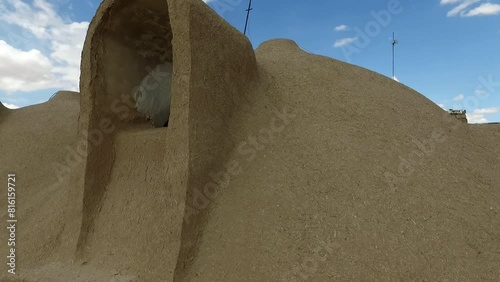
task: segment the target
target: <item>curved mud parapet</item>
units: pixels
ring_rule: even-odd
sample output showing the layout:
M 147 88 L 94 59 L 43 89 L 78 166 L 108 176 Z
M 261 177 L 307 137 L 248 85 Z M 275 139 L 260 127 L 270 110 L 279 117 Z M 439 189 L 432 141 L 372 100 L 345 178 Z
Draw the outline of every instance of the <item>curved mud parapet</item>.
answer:
M 254 101 L 261 98 L 258 85 L 259 78 L 256 59 L 252 46 L 246 37 L 220 17 L 201 1 L 191 1 L 189 9 L 190 20 L 189 39 L 191 66 L 189 78 L 190 82 L 189 99 L 189 173 L 186 202 L 180 251 L 174 281 L 182 281 L 196 256 L 198 251 L 205 223 L 219 191 L 214 186 L 208 187 L 209 183 L 214 183 L 214 175 L 227 169 L 230 156 L 237 147 L 237 142 L 243 141 L 244 127 L 242 120 L 248 115 L 255 114 Z M 177 65 L 174 58 L 174 70 Z M 212 191 L 205 193 L 205 188 Z M 208 200 L 207 194 L 213 198 Z M 176 35 L 174 27 L 174 41 Z M 176 93 L 174 88 L 174 102 Z M 174 54 L 176 49 L 174 44 Z
M 49 98 L 48 102 L 56 102 L 74 100 L 79 100 L 80 96 L 80 94 L 79 92 L 71 91 L 59 91 L 55 93 Z
M 6 107 L 0 102 L 0 123 L 3 119 L 1 116 L 4 115 L 8 114 L 10 110 Z
M 236 116 L 242 100 L 249 99 L 253 83 L 257 78 L 257 65 L 251 44 L 243 35 L 223 20 L 202 1 L 160 0 L 143 0 L 139 1 L 109 0 L 101 4 L 89 28 L 82 55 L 81 74 L 81 108 L 78 132 L 87 136 L 87 155 L 83 164 L 72 175 L 73 189 L 83 191 L 82 217 L 76 251 L 78 261 L 106 266 L 133 273 L 146 280 L 168 280 L 173 278 L 177 261 L 186 259 L 192 251 L 193 243 L 198 236 L 202 213 L 194 215 L 183 221 L 186 198 L 192 200 L 192 187 L 207 181 L 209 176 L 206 172 L 212 168 L 222 167 L 232 141 L 226 130 L 231 123 L 230 118 Z M 134 109 L 133 93 L 143 78 L 159 64 L 166 61 L 173 63 L 172 96 L 169 124 L 167 128 L 152 128 Z M 117 256 L 121 259 L 112 262 Z
M 3 121 L 7 116 L 13 112 L 13 110 L 9 108 L 7 108 L 1 101 L 0 103 L 0 123 L 3 122 Z
M 78 234 L 69 232 L 66 224 L 75 221 L 78 217 L 73 218 L 69 213 L 73 203 L 78 203 L 82 198 L 74 198 L 68 195 L 69 172 L 73 167 L 74 162 L 78 162 L 79 158 L 76 154 L 74 145 L 77 141 L 77 123 L 79 111 L 79 99 L 69 99 L 53 103 L 43 103 L 20 108 L 15 110 L 10 110 L 4 115 L 0 113 L 0 149 L 1 153 L 0 173 L 5 176 L 12 173 L 16 174 L 16 217 L 23 220 L 23 224 L 17 224 L 15 241 L 24 243 L 13 246 L 3 246 L 0 251 L 5 252 L 12 247 L 16 248 L 16 261 L 18 270 L 22 266 L 26 271 L 36 265 L 40 265 L 53 261 L 66 261 L 72 258 L 73 254 L 66 256 L 62 251 L 66 242 Z M 7 272 L 7 268 L 1 268 L 0 281 L 5 281 L 5 276 L 14 276 Z M 0 211 L 0 216 L 3 221 L 8 219 L 7 209 Z M 7 202 L 7 193 L 1 193 L 0 198 L 2 202 Z M 39 281 L 37 278 L 29 281 Z

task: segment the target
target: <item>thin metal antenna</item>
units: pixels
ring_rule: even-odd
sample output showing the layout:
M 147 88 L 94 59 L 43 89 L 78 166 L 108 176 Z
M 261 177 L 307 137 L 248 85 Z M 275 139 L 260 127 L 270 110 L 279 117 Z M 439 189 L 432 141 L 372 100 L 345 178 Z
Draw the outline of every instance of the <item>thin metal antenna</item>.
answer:
M 247 12 L 245 25 L 244 29 L 244 33 L 246 36 L 246 34 L 248 23 L 250 11 L 252 10 L 251 3 L 252 5 L 252 0 L 249 0 L 249 3 L 247 11 L 246 9 Z
M 395 34 L 393 31 L 392 48 L 392 78 L 395 79 L 395 45 L 398 43 L 396 39 L 395 38 Z

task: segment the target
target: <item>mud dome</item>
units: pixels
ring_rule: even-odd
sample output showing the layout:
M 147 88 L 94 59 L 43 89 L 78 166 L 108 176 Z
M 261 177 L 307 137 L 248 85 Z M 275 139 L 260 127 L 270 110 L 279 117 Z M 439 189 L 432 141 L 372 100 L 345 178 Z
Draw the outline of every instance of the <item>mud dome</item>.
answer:
M 99 112 L 109 114 L 127 123 L 133 120 L 147 122 L 134 108 L 133 91 L 138 87 L 145 76 L 154 70 L 157 65 L 166 61 L 172 62 L 172 31 L 170 26 L 167 2 L 163 1 L 141 0 L 133 4 L 126 1 L 116 1 L 112 8 L 112 12 L 105 16 L 93 39 L 93 43 L 97 40 L 103 43 L 93 46 L 99 46 L 96 55 L 97 68 L 100 81 L 96 86 L 96 101 Z

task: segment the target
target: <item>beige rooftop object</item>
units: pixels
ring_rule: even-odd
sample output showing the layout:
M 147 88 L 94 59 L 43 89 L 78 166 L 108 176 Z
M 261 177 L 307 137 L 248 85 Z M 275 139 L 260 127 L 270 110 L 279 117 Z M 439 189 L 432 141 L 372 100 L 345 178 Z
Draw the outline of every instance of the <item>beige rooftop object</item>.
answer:
M 104 0 L 91 23 L 82 53 L 80 95 L 63 91 L 44 104 L 13 110 L 0 106 L 0 179 L 6 183 L 6 174 L 16 172 L 18 192 L 17 265 L 19 276 L 11 277 L 4 262 L 0 277 L 26 279 L 21 281 L 455 281 L 500 280 L 500 172 L 499 125 L 472 126 L 461 122 L 419 93 L 391 79 L 362 68 L 301 50 L 293 41 L 280 39 L 264 42 L 254 51 L 248 39 L 200 0 Z M 173 63 L 168 127 L 155 127 L 136 109 L 135 92 L 155 67 L 166 62 Z M 0 253 L 7 255 L 7 231 L 0 232 Z M 6 203 L 7 192 L 0 192 L 0 202 Z M 1 212 L 4 225 L 8 214 Z

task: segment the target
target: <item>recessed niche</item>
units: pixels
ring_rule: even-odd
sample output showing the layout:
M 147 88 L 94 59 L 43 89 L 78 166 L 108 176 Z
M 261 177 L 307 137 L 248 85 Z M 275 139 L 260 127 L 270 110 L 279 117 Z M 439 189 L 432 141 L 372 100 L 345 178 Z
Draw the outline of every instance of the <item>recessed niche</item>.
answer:
M 173 64 L 172 57 L 172 32 L 169 19 L 167 1 L 139 0 L 132 3 L 128 1 L 121 1 L 115 4 L 104 20 L 105 22 L 96 33 L 93 39 L 93 44 L 97 49 L 97 76 L 93 78 L 99 80 L 97 84 L 96 105 L 100 112 L 112 117 L 121 125 L 136 124 L 147 124 L 157 127 L 162 127 L 166 125 L 170 112 L 170 99 Z

